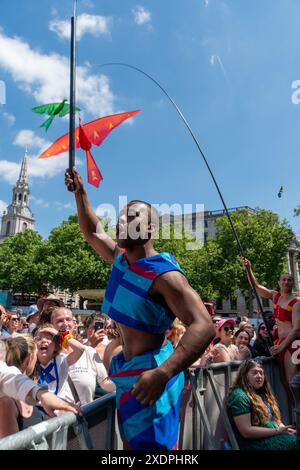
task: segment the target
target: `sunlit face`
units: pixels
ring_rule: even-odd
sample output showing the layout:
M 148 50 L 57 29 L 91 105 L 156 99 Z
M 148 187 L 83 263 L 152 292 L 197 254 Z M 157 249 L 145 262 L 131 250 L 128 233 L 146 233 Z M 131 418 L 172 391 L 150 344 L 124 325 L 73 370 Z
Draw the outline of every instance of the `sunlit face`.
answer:
M 250 384 L 256 390 L 260 389 L 264 384 L 265 377 L 264 376 L 264 371 L 262 367 L 258 364 L 256 366 L 256 364 L 248 371 L 247 375 L 247 379 Z
M 239 333 L 235 340 L 235 343 L 238 348 L 241 345 L 249 346 L 249 335 L 244 331 L 243 331 Z
M 292 291 L 294 282 L 292 277 L 288 275 L 282 275 L 279 280 L 279 286 L 282 293 L 291 293 Z
M 126 206 L 120 213 L 116 228 L 116 235 L 118 244 L 120 247 L 127 248 L 138 245 L 144 245 L 149 240 L 150 236 L 149 230 L 150 230 L 148 209 L 145 204 L 137 202 Z
M 73 316 L 72 311 L 66 308 L 62 307 L 61 307 L 54 310 L 51 316 L 51 322 L 54 327 L 58 330 L 62 328 L 68 331 L 72 332 L 75 326 L 73 320 Z
M 220 335 L 221 341 L 227 343 L 231 343 L 233 338 L 234 328 L 234 326 L 230 323 L 225 323 L 222 327 L 220 331 Z
M 34 339 L 35 342 L 37 347 L 37 356 L 41 364 L 45 365 L 54 357 L 55 351 L 55 343 L 53 339 L 54 337 L 53 335 L 45 331 L 43 332 L 38 332 Z
M 9 324 L 9 329 L 10 333 L 16 332 L 20 327 L 20 318 L 18 316 L 14 315 L 10 317 Z

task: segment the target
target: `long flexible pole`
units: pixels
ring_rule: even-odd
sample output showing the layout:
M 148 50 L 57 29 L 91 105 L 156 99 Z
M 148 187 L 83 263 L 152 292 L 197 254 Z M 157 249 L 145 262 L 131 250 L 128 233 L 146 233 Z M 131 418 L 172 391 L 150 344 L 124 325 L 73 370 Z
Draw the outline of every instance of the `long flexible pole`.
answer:
M 73 7 L 73 14 L 71 18 L 71 30 L 70 65 L 70 95 L 69 136 L 69 172 L 72 179 L 74 178 L 73 172 L 73 168 L 75 165 L 75 118 L 76 96 L 76 28 L 77 6 L 77 0 L 74 0 Z M 75 188 L 73 183 L 68 186 L 68 190 L 73 192 Z
M 239 238 L 234 226 L 232 219 L 218 184 L 207 160 L 194 133 L 191 128 L 182 112 L 174 100 L 170 96 L 160 83 L 147 73 L 139 68 L 129 64 L 125 63 L 114 62 L 110 63 L 101 64 L 100 67 L 109 66 L 121 66 L 129 68 L 134 70 L 142 74 L 148 78 L 157 85 L 166 96 L 173 106 L 183 121 L 185 125 L 190 133 L 198 149 L 209 172 L 216 188 L 222 203 L 231 228 L 237 243 L 240 252 L 242 257 L 246 257 Z M 256 299 L 260 313 L 266 326 L 271 344 L 273 344 L 272 336 L 270 328 L 266 321 L 265 316 L 262 305 L 261 300 L 257 292 L 256 287 L 250 274 L 250 268 L 247 267 L 248 279 Z

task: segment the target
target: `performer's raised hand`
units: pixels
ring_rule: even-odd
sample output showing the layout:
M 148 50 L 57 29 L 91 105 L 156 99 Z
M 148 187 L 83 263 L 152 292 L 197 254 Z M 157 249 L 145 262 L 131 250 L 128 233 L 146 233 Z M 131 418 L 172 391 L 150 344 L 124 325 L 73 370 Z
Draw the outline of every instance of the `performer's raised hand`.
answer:
M 248 268 L 252 269 L 251 268 L 251 263 L 246 257 L 242 257 L 242 261 L 243 265 L 247 271 Z
M 75 187 L 74 193 L 79 193 L 83 194 L 86 192 L 85 189 L 82 177 L 80 176 L 75 167 L 73 167 L 73 171 L 74 179 L 72 179 L 70 173 L 70 168 L 66 169 L 65 176 L 65 184 L 67 187 L 74 183 Z

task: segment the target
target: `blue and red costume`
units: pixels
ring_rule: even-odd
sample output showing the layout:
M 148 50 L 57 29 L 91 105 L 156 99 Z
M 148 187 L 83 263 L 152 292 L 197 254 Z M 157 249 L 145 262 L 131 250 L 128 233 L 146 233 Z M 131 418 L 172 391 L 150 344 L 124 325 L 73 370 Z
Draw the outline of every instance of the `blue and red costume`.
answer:
M 177 443 L 179 427 L 179 414 L 181 398 L 184 384 L 184 376 L 181 372 L 168 381 L 164 391 L 154 405 L 142 405 L 131 393 L 132 387 L 142 373 L 160 366 L 174 351 L 169 341 L 160 348 L 148 351 L 126 362 L 122 352 L 113 357 L 110 366 L 110 376 L 117 386 L 116 396 L 119 426 L 122 439 L 126 441 L 132 450 L 172 450 L 177 448 Z M 152 283 L 160 276 L 171 271 L 182 271 L 179 265 L 170 253 L 161 253 L 151 257 L 141 259 L 130 265 L 121 252 L 115 260 L 107 288 L 102 310 L 105 313 L 115 321 L 128 327 L 149 333 L 164 336 L 166 330 L 170 328 L 175 318 L 174 314 L 167 307 L 153 300 L 149 293 Z

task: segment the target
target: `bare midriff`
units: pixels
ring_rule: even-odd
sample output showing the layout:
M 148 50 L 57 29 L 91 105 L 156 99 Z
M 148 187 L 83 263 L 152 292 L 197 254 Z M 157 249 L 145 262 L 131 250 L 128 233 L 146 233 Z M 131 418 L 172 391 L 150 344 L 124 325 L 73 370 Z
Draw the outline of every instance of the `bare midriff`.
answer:
M 118 323 L 117 326 L 121 337 L 124 357 L 126 361 L 130 360 L 134 357 L 142 354 L 148 351 L 159 348 L 164 344 L 165 340 L 165 335 L 157 335 L 144 332 L 126 326 Z
M 277 317 L 276 319 L 276 323 L 278 330 L 278 336 L 281 340 L 281 338 L 286 338 L 292 329 L 292 323 L 290 322 L 280 321 Z

